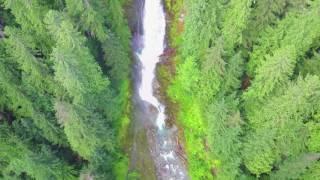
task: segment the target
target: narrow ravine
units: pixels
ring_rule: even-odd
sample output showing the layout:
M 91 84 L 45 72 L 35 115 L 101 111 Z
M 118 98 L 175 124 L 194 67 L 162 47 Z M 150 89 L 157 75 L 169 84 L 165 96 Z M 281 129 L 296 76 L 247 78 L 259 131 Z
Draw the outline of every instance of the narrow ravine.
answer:
M 134 36 L 134 48 L 137 59 L 136 74 L 140 77 L 135 80 L 135 91 L 136 96 L 134 104 L 141 108 L 136 108 L 136 112 L 135 119 L 135 128 L 134 139 L 131 161 L 139 161 L 139 158 L 143 158 L 139 152 L 139 147 L 142 143 L 137 138 L 142 137 L 138 134 L 143 127 L 148 143 L 148 149 L 154 164 L 155 176 L 158 179 L 169 180 L 183 180 L 188 178 L 186 167 L 178 140 L 178 130 L 176 126 L 172 125 L 169 129 L 166 125 L 165 105 L 159 100 L 155 92 L 156 92 L 158 85 L 156 78 L 156 66 L 161 60 L 160 56 L 164 52 L 165 46 L 166 24 L 165 13 L 162 2 L 161 0 L 145 0 L 140 2 L 142 3 L 141 22 L 137 27 L 140 31 Z M 145 160 L 140 160 L 144 164 Z M 135 165 L 135 162 L 130 163 Z
M 163 129 L 165 125 L 165 108 L 154 95 L 154 87 L 153 83 L 155 78 L 155 72 L 156 66 L 160 59 L 160 55 L 164 52 L 165 29 L 166 25 L 165 19 L 165 15 L 161 4 L 161 0 L 145 0 L 143 18 L 143 37 L 142 35 L 143 46 L 141 52 L 137 52 L 137 55 L 142 65 L 141 76 L 141 83 L 139 89 L 139 95 L 142 100 L 147 102 L 157 108 L 158 114 L 156 121 L 157 126 L 159 130 Z

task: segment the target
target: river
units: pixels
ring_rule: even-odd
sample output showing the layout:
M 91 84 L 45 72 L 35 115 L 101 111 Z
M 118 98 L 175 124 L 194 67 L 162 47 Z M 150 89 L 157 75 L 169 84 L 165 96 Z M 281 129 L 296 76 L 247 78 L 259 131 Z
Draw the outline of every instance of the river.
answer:
M 136 9 L 140 18 L 138 18 L 137 29 L 133 39 L 134 49 L 137 61 L 135 67 L 134 79 L 135 85 L 134 105 L 135 117 L 133 140 L 131 159 L 131 168 L 136 169 L 143 174 L 141 179 L 153 179 L 152 174 L 154 168 L 154 178 L 162 180 L 182 180 L 189 179 L 187 174 L 186 165 L 178 139 L 178 130 L 176 126 L 166 127 L 166 121 L 167 117 L 165 113 L 166 106 L 160 101 L 155 93 L 159 85 L 156 78 L 156 70 L 157 64 L 161 61 L 160 57 L 164 51 L 165 47 L 166 23 L 165 11 L 161 0 L 138 0 L 138 5 Z M 146 145 L 143 141 L 147 141 Z M 149 152 L 149 155 L 144 154 Z

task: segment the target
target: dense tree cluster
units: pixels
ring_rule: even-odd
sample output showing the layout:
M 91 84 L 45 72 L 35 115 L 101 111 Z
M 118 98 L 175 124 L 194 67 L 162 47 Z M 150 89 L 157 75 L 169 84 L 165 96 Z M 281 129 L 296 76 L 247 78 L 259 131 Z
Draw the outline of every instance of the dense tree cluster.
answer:
M 173 65 L 176 65 L 175 75 L 166 91 L 170 98 L 178 107 L 177 118 L 183 130 L 190 178 L 195 179 L 274 179 L 278 180 L 295 179 L 319 179 L 320 171 L 320 0 L 165 0 L 166 7 L 171 17 L 169 32 L 171 46 L 177 49 Z M 128 119 L 130 58 L 130 33 L 124 11 L 125 3 L 134 3 L 128 0 L 0 0 L 0 179 L 91 179 L 124 179 L 127 172 L 127 158 L 121 148 L 121 140 Z
M 175 58 L 177 65 L 176 75 L 168 92 L 172 100 L 177 103 L 179 107 L 178 118 L 184 128 L 190 175 L 192 179 L 250 179 L 256 177 L 269 179 L 316 179 L 320 172 L 319 166 L 320 140 L 319 120 L 320 95 L 319 62 L 320 52 L 320 0 L 247 0 L 211 1 L 185 0 L 178 13 L 185 14 L 184 25 L 184 30 L 177 38 L 171 35 L 171 40 L 178 52 Z M 170 29 L 179 28 L 179 23 L 174 24 Z
M 110 0 L 0 0 L 0 32 L 5 35 L 0 37 L 0 179 L 78 179 L 79 175 L 101 179 L 114 179 L 118 176 L 114 169 L 115 165 L 125 159 L 118 138 L 126 113 L 129 92 L 130 48 L 130 32 L 122 10 L 126 1 Z

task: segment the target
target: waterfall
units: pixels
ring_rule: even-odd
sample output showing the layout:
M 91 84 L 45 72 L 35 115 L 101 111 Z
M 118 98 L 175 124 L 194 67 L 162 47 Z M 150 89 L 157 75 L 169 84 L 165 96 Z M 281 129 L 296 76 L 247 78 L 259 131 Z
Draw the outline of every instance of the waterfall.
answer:
M 178 131 L 176 127 L 168 128 L 165 125 L 166 122 L 165 105 L 161 103 L 154 93 L 155 89 L 153 84 L 156 80 L 156 65 L 161 60 L 160 57 L 164 51 L 165 45 L 166 22 L 164 9 L 162 4 L 162 0 L 145 0 L 143 11 L 142 20 L 143 34 L 138 38 L 136 43 L 139 47 L 136 53 L 141 65 L 140 73 L 141 77 L 141 81 L 138 87 L 138 94 L 140 99 L 151 107 L 157 109 L 157 113 L 148 108 L 147 109 L 147 116 L 154 125 L 156 130 L 151 129 L 147 129 L 148 139 L 150 148 L 150 152 L 154 162 L 158 179 L 171 180 L 183 180 L 188 179 L 185 165 L 181 157 L 181 147 L 177 141 L 178 137 Z M 154 117 L 153 114 L 157 114 Z
M 160 130 L 164 127 L 165 123 L 165 106 L 159 102 L 159 101 L 154 95 L 153 82 L 155 78 L 155 73 L 156 65 L 160 60 L 160 55 L 164 52 L 165 29 L 166 29 L 165 14 L 160 0 L 146 0 L 144 5 L 143 22 L 143 47 L 141 52 L 137 54 L 141 62 L 142 68 L 141 76 L 142 74 L 141 85 L 139 88 L 139 95 L 141 99 L 151 104 L 156 107 L 159 113 L 156 122 L 157 125 Z

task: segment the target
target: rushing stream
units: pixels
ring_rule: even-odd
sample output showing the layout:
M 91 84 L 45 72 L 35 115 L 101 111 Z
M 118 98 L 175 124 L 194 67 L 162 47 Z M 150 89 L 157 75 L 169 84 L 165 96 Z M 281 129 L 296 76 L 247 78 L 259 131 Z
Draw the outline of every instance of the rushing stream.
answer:
M 141 83 L 139 90 L 139 95 L 141 99 L 148 102 L 158 109 L 159 113 L 156 122 L 159 130 L 162 130 L 165 124 L 165 108 L 154 95 L 153 82 L 155 78 L 155 71 L 156 65 L 160 59 L 160 55 L 164 52 L 165 29 L 166 27 L 165 16 L 162 5 L 160 0 L 145 0 L 144 10 L 143 17 L 143 27 L 144 33 L 142 37 L 143 42 L 143 46 L 142 51 L 137 54 L 140 60 L 142 65 L 142 69 L 141 76 L 142 76 Z
M 185 163 L 185 158 L 182 147 L 179 142 L 178 134 L 178 130 L 176 126 L 168 128 L 166 125 L 165 105 L 161 103 L 157 96 L 155 94 L 155 84 L 157 84 L 156 75 L 156 69 L 157 63 L 161 60 L 160 56 L 164 51 L 165 45 L 166 22 L 164 9 L 161 0 L 142 0 L 141 15 L 142 23 L 140 23 L 140 33 L 135 36 L 134 43 L 136 47 L 134 52 L 137 56 L 139 67 L 138 72 L 140 79 L 136 81 L 136 100 L 136 104 L 140 104 L 141 108 L 140 112 L 136 119 L 140 119 L 140 126 L 142 126 L 145 130 L 149 153 L 153 162 L 157 179 L 170 180 L 181 180 L 188 179 Z M 133 151 L 139 151 L 139 145 L 142 144 L 139 140 L 135 140 Z M 136 161 L 138 161 L 139 157 L 135 157 Z M 134 153 L 139 154 L 139 152 Z

